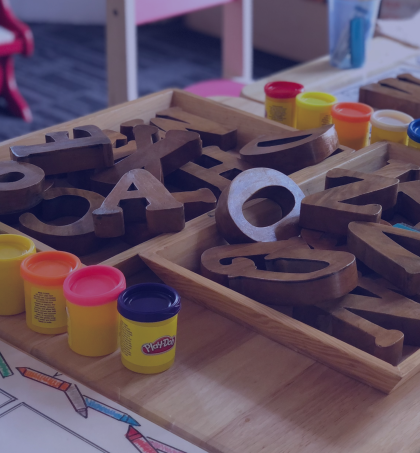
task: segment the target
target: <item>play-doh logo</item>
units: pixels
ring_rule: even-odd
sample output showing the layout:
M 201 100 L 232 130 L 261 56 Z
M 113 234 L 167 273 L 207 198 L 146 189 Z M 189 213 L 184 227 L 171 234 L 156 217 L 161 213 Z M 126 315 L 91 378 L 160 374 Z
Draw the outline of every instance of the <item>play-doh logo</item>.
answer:
M 175 345 L 176 337 L 164 336 L 156 340 L 152 343 L 147 343 L 142 345 L 142 353 L 146 355 L 155 355 L 164 353 L 172 349 Z

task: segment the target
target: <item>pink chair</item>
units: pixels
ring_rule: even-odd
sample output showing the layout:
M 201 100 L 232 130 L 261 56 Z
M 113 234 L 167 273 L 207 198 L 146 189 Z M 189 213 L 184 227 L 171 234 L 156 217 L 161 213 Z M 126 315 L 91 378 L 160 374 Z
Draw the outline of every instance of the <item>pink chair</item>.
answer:
M 14 15 L 7 0 L 0 0 L 0 95 L 6 99 L 9 109 L 13 114 L 22 118 L 29 123 L 32 119 L 32 114 L 26 102 L 20 93 L 18 89 L 15 77 L 13 55 L 16 54 L 22 54 L 28 56 L 33 53 L 34 45 L 31 31 L 28 26 L 19 21 Z
M 223 4 L 223 43 L 222 47 L 223 79 L 232 79 L 237 82 L 248 83 L 252 82 L 252 0 L 107 0 L 107 60 L 109 105 L 114 105 L 138 98 L 137 81 L 137 67 L 136 26 Z M 204 87 L 192 86 L 191 90 L 197 93 L 210 93 L 210 95 L 224 94 L 239 90 L 240 86 L 227 85 L 225 80 L 220 81 L 210 81 Z M 219 92 L 214 88 L 218 83 L 220 87 Z

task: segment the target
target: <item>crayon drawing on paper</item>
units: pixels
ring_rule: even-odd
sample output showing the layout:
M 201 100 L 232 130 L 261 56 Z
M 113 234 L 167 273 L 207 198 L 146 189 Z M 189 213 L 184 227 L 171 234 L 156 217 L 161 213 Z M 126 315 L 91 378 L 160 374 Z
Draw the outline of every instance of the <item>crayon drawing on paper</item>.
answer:
M 0 453 L 98 453 L 206 453 L 199 448 L 82 385 L 0 340 L 0 390 Z

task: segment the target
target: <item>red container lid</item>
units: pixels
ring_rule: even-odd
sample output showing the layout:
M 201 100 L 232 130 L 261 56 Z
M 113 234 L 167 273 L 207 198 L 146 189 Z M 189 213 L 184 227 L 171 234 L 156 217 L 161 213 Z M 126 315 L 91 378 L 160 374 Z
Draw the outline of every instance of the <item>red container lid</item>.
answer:
M 284 81 L 277 81 L 271 82 L 266 84 L 264 88 L 265 93 L 268 97 L 273 98 L 280 99 L 295 98 L 296 96 L 304 91 L 304 86 L 300 84 L 292 82 Z
M 22 262 L 20 272 L 23 279 L 37 285 L 54 286 L 61 286 L 69 274 L 81 267 L 80 259 L 76 256 L 67 252 L 57 251 L 47 251 L 31 255 Z
M 359 122 L 368 122 L 370 119 L 373 112 L 373 109 L 369 106 L 365 104 L 356 102 L 339 102 L 332 107 L 331 114 L 333 118 L 343 121 L 356 123 Z
M 63 286 L 64 294 L 67 300 L 74 304 L 84 306 L 96 306 L 105 304 L 117 300 L 120 293 L 126 289 L 126 282 L 123 273 L 119 270 L 109 266 L 96 265 L 83 268 L 69 275 L 66 279 Z

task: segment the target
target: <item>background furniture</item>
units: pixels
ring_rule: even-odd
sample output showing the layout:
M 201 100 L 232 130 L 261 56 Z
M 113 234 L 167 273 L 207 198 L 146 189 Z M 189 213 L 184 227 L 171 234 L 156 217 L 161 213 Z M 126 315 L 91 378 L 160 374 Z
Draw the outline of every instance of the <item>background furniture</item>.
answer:
M 252 79 L 252 0 L 121 0 L 107 0 L 107 61 L 109 105 L 113 105 L 138 98 L 137 77 L 137 59 L 136 26 L 168 18 L 201 9 L 223 4 L 223 44 L 222 48 L 223 70 L 223 78 L 228 79 L 235 78 L 248 84 Z
M 29 57 L 33 52 L 33 39 L 32 34 L 28 26 L 19 21 L 14 15 L 9 5 L 8 0 L 0 0 L 0 95 L 6 99 L 10 111 L 14 114 L 21 117 L 28 122 L 32 120 L 31 112 L 26 102 L 19 92 L 15 78 L 13 56 L 15 54 L 22 54 Z
M 281 80 L 291 81 L 300 83 L 304 85 L 306 91 L 321 91 L 332 92 L 345 86 L 364 81 L 371 77 L 393 68 L 397 68 L 401 63 L 411 58 L 420 57 L 420 50 L 400 44 L 394 41 L 382 37 L 378 37 L 373 39 L 368 48 L 366 62 L 363 68 L 341 70 L 330 65 L 329 59 L 328 55 L 292 68 L 284 71 L 279 72 L 248 85 L 242 91 L 242 96 L 251 100 L 263 103 L 265 102 L 264 88 L 265 84 L 272 81 Z

